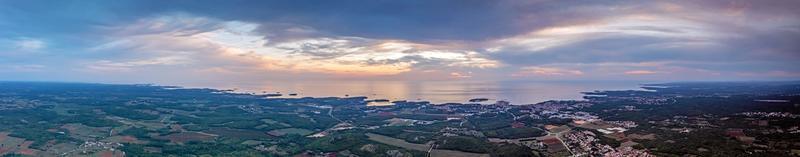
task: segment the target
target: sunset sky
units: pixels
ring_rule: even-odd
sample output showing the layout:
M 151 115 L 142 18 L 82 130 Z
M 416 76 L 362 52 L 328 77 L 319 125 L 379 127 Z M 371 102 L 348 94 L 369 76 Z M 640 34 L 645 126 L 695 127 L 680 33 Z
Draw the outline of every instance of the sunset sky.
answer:
M 562 1 L 412 0 L 390 1 L 383 0 L 307 1 L 299 0 L 265 1 L 101 0 L 66 0 L 48 1 L 26 0 L 0 0 L 0 80 L 181 84 L 186 83 L 229 81 L 298 80 L 622 80 L 704 81 L 719 80 L 800 80 L 800 0 L 736 1 L 634 1 L 616 0 Z

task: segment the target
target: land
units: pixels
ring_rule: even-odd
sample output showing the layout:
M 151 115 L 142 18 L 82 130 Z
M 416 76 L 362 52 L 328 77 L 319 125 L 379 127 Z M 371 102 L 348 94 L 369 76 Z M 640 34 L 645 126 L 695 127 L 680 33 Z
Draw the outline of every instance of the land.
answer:
M 800 149 L 800 82 L 721 82 L 645 84 L 643 90 L 586 92 L 585 100 L 551 101 L 534 104 L 513 104 L 506 101 L 434 104 L 428 102 L 371 100 L 366 97 L 274 98 L 269 94 L 239 93 L 231 90 L 197 89 L 168 86 L 30 82 L 0 82 L 0 155 L 7 156 L 392 156 L 660 156 L 797 156 Z M 385 105 L 369 105 L 378 102 Z

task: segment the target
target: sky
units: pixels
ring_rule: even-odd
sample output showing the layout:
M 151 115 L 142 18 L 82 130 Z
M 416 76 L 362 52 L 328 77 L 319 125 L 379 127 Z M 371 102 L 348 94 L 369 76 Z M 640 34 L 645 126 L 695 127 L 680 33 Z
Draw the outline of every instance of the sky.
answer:
M 0 80 L 181 84 L 216 82 L 252 82 L 277 80 L 602 80 L 708 81 L 725 80 L 800 80 L 800 8 L 800 0 L 739 1 L 710 1 L 684 0 L 665 1 L 589 0 L 585 1 L 539 0 L 404 0 L 400 1 L 372 0 L 311 1 L 307 0 L 228 0 L 224 1 L 152 0 L 70 0 L 50 1 L 28 0 L 20 1 L 0 0 Z

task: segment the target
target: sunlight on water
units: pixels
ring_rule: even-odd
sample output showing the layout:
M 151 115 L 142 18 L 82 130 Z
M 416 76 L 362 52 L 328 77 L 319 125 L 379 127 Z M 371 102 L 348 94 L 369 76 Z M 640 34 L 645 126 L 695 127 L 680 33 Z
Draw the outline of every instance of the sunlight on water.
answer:
M 261 93 L 282 93 L 283 97 L 327 97 L 366 96 L 370 99 L 387 99 L 391 101 L 405 100 L 412 101 L 429 101 L 433 103 L 446 103 L 451 102 L 464 103 L 473 98 L 486 98 L 491 99 L 485 103 L 492 103 L 499 100 L 509 101 L 515 104 L 525 104 L 536 103 L 549 100 L 580 100 L 583 96 L 580 92 L 599 90 L 641 90 L 640 84 L 646 82 L 582 81 L 454 81 L 425 81 L 419 82 L 397 81 L 281 81 L 250 85 L 230 85 L 216 88 L 235 88 L 243 91 Z M 297 96 L 289 96 L 290 93 L 297 93 Z

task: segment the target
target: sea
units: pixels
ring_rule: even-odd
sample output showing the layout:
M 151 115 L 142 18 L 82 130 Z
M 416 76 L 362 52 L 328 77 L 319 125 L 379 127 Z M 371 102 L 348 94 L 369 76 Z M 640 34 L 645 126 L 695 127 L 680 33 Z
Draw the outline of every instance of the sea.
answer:
M 238 92 L 243 92 L 259 94 L 282 94 L 276 98 L 325 97 L 344 97 L 365 96 L 371 99 L 384 99 L 392 101 L 426 101 L 437 104 L 446 103 L 467 103 L 470 99 L 483 98 L 489 99 L 486 103 L 493 103 L 500 100 L 519 105 L 524 104 L 533 104 L 550 100 L 583 100 L 583 92 L 610 90 L 641 90 L 642 84 L 654 82 L 634 81 L 511 81 L 345 81 L 337 80 L 335 81 L 269 81 L 261 83 L 217 85 L 211 88 L 224 89 L 234 89 Z

